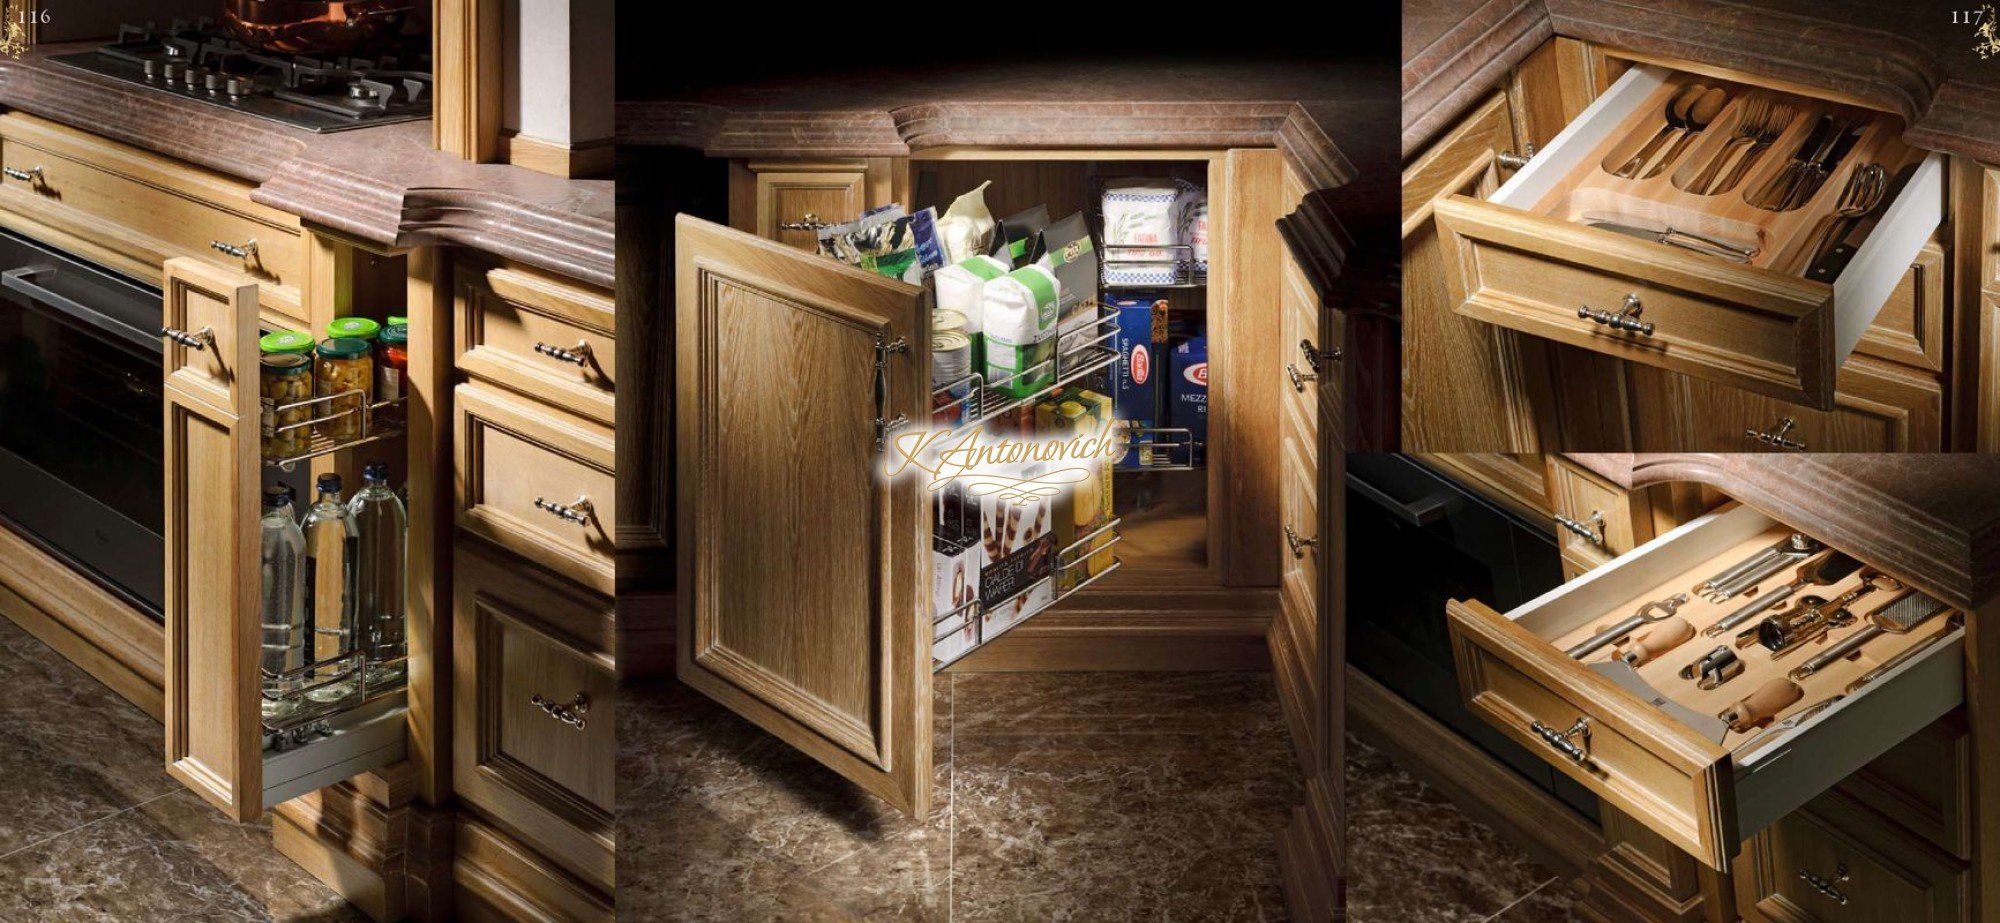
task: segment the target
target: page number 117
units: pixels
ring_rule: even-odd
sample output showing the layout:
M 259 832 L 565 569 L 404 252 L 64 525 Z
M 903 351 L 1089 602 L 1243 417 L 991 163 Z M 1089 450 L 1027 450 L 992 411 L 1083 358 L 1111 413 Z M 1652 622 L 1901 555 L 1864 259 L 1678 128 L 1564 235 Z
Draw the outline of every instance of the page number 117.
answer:
M 1971 10 L 1952 10 L 1953 24 L 1958 25 L 1979 25 L 1990 8 L 1983 8 Z

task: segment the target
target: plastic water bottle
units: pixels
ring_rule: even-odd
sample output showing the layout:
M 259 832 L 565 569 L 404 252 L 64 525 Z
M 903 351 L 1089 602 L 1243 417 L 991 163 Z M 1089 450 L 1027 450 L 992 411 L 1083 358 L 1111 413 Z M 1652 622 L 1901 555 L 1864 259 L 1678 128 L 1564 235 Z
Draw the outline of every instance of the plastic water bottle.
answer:
M 341 478 L 336 474 L 323 474 L 317 480 L 318 499 L 304 516 L 307 585 L 311 601 L 312 655 L 315 663 L 327 665 L 315 674 L 313 682 L 327 684 L 306 692 L 306 697 L 320 703 L 338 702 L 357 692 L 358 674 L 327 683 L 347 670 L 351 665 L 336 662 L 356 651 L 357 556 L 358 530 L 341 496 Z
M 403 502 L 388 484 L 388 465 L 373 461 L 363 467 L 364 488 L 353 497 L 348 508 L 359 535 L 357 565 L 359 642 L 369 664 L 368 685 L 371 692 L 401 684 L 405 678 L 406 630 L 405 626 L 407 515 Z
M 307 653 L 304 569 L 305 539 L 294 513 L 294 493 L 289 486 L 279 485 L 265 489 L 261 527 L 261 573 L 260 612 L 261 640 L 260 666 L 263 673 L 262 715 L 266 719 L 282 718 L 296 711 L 298 703 L 291 697 L 303 683 L 301 677 L 277 678 L 305 666 Z

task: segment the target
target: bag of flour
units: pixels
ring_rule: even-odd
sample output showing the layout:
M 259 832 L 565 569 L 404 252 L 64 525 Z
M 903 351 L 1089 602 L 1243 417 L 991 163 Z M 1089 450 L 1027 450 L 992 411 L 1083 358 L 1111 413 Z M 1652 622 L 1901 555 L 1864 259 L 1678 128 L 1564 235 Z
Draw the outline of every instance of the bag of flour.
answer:
M 1053 381 L 1053 358 L 1060 286 L 1056 276 L 1044 267 L 1030 265 L 985 283 L 982 290 L 981 322 L 985 343 L 985 368 L 988 385 L 1014 398 L 1027 397 Z
M 942 268 L 933 274 L 936 303 L 938 310 L 957 311 L 967 319 L 965 331 L 972 340 L 973 368 L 981 368 L 983 331 L 982 318 L 983 292 L 986 283 L 1008 273 L 1009 266 L 994 256 L 978 255 Z

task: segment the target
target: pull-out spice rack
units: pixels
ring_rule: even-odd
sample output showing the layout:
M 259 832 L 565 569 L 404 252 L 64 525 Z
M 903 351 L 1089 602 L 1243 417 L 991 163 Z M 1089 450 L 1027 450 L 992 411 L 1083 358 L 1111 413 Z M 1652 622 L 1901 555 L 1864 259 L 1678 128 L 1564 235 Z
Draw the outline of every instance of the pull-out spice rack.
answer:
M 304 433 L 306 438 L 304 451 L 280 457 L 265 457 L 263 464 L 289 473 L 301 462 L 341 450 L 397 437 L 404 433 L 406 398 L 369 403 L 366 391 L 353 389 L 274 406 L 269 412 L 276 421 L 300 414 L 300 419 L 275 425 L 272 434 Z M 351 436 L 330 435 L 340 429 L 352 432 Z

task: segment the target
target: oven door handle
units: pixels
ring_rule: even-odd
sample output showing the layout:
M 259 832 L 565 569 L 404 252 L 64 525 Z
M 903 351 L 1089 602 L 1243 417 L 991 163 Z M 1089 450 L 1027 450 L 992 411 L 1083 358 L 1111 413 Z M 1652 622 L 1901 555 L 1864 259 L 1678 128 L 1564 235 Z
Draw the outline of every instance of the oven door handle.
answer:
M 1427 495 L 1411 503 L 1404 503 L 1381 489 L 1359 478 L 1350 476 L 1346 479 L 1348 484 L 1370 501 L 1386 509 L 1410 525 L 1421 527 L 1436 523 L 1447 514 L 1452 497 L 1444 492 Z
M 150 335 L 117 319 L 33 281 L 32 277 L 57 271 L 55 267 L 47 265 L 31 265 L 0 272 L 0 286 L 19 293 L 62 312 L 86 324 L 158 354 L 162 347 L 157 335 Z

